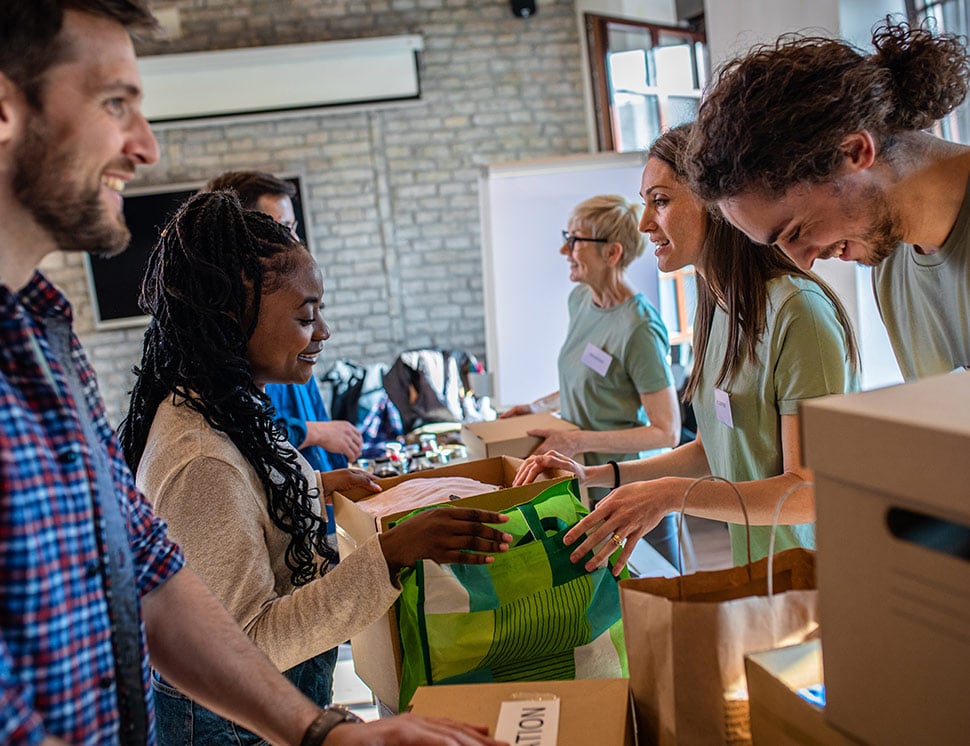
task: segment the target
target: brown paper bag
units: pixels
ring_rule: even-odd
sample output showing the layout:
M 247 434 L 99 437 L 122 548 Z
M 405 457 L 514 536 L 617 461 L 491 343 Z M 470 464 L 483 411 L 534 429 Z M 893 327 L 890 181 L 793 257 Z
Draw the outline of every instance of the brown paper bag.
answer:
M 814 551 L 794 548 L 773 556 L 773 596 L 767 597 L 767 557 L 751 565 L 716 571 L 703 571 L 682 577 L 633 579 L 620 582 L 623 625 L 627 649 L 631 687 L 636 707 L 639 730 L 646 742 L 660 745 L 751 744 L 744 656 L 749 653 L 805 641 L 817 632 Z

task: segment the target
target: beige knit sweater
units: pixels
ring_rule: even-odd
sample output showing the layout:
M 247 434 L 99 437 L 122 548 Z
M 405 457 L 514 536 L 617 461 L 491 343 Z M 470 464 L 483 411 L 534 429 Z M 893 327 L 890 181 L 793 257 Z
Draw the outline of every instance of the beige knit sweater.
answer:
M 170 397 L 159 406 L 136 477 L 137 484 L 168 524 L 170 536 L 181 545 L 190 568 L 197 573 L 252 639 L 282 671 L 340 644 L 382 616 L 394 601 L 399 592 L 390 581 L 388 568 L 376 535 L 346 557 L 325 576 L 299 588 L 292 586 L 284 558 L 289 536 L 277 528 L 269 517 L 265 492 L 255 472 L 225 434 L 209 426 L 201 415 L 184 405 L 175 405 Z M 300 457 L 300 462 L 311 486 L 316 484 L 310 465 Z

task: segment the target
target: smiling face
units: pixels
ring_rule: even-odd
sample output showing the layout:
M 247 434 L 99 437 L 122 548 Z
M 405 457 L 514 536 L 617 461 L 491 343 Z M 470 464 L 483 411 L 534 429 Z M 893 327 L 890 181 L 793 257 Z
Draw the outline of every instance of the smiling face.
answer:
M 707 212 L 703 204 L 691 192 L 685 181 L 679 179 L 668 163 L 658 157 L 650 157 L 643 171 L 640 193 L 644 206 L 638 229 L 646 235 L 656 248 L 654 253 L 661 271 L 670 272 L 698 262 L 703 246 L 707 224 Z
M 802 269 L 809 270 L 816 259 L 836 258 L 871 266 L 877 265 L 892 253 L 903 238 L 898 217 L 893 213 L 885 196 L 875 185 L 857 184 L 853 178 L 847 177 L 826 184 L 802 185 L 789 189 L 779 198 L 771 198 L 757 192 L 748 192 L 720 201 L 719 205 L 727 219 L 756 242 L 768 245 L 776 244 Z
M 577 237 L 571 249 L 568 242 L 563 242 L 559 252 L 566 257 L 569 268 L 569 279 L 574 282 L 580 282 L 597 289 L 601 287 L 611 273 L 610 265 L 604 253 L 605 244 L 592 241 L 582 240 L 582 238 L 598 238 L 593 231 L 574 220 L 570 220 L 566 231 L 571 235 Z
M 45 73 L 40 112 L 23 102 L 24 125 L 20 139 L 11 143 L 11 185 L 15 198 L 52 240 L 53 248 L 113 255 L 126 247 L 130 236 L 123 217 L 121 191 L 134 174 L 137 165 L 157 162 L 159 149 L 140 108 L 140 81 L 130 38 L 122 26 L 110 20 L 71 10 L 66 11 L 61 37 L 69 50 L 65 59 L 53 66 Z
M 321 315 L 321 300 L 323 289 L 322 275 L 311 255 L 302 246 L 291 250 L 299 253 L 293 270 L 285 275 L 274 278 L 273 291 L 262 295 L 256 327 L 247 345 L 246 356 L 251 367 L 255 384 L 261 388 L 268 383 L 306 383 L 312 374 L 312 369 L 325 342 L 330 336 L 330 331 Z

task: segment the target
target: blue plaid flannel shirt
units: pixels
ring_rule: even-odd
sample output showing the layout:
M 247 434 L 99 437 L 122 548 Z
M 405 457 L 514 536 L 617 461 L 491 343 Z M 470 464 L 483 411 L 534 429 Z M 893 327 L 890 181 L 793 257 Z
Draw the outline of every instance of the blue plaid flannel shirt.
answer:
M 105 552 L 93 527 L 101 519 L 94 495 L 94 467 L 61 366 L 54 362 L 41 319 L 61 316 L 71 322 L 70 303 L 38 272 L 18 295 L 0 284 L 0 604 L 0 744 L 38 744 L 48 733 L 74 744 L 100 745 L 117 742 L 119 723 L 113 659 L 100 556 Z M 136 488 L 104 412 L 95 377 L 77 338 L 72 335 L 72 363 L 77 367 L 98 436 L 108 455 L 120 510 L 126 518 L 138 592 L 142 597 L 174 574 L 185 564 L 180 549 L 166 536 L 166 528 Z M 141 633 L 143 684 L 150 693 L 147 649 L 143 625 Z M 154 743 L 152 698 L 148 693 L 150 743 Z

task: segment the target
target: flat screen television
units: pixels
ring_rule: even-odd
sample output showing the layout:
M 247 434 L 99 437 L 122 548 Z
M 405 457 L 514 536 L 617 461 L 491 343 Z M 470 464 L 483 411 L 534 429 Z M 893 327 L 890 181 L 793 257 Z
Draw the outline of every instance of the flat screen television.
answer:
M 112 329 L 146 325 L 148 320 L 138 307 L 139 294 L 149 255 L 165 225 L 182 203 L 198 191 L 203 183 L 183 183 L 170 185 L 135 188 L 125 191 L 123 209 L 126 221 L 131 233 L 131 241 L 127 249 L 119 255 L 106 258 L 86 255 L 85 263 L 96 329 Z M 293 202 L 298 234 L 301 240 L 306 240 L 301 180 L 299 176 L 284 175 L 284 179 L 293 183 L 297 190 Z

